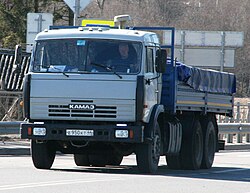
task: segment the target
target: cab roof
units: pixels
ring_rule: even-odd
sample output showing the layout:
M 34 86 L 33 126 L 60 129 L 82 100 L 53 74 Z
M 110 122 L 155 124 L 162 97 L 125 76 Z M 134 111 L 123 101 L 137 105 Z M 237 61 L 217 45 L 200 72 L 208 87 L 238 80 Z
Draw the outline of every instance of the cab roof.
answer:
M 134 41 L 152 43 L 159 44 L 159 40 L 156 34 L 152 32 L 141 31 L 137 30 L 119 29 L 112 29 L 105 27 L 81 27 L 77 28 L 73 28 L 46 30 L 45 30 L 37 35 L 35 41 L 39 40 L 58 39 L 74 39 L 78 38 L 85 39 L 106 39 L 130 41 Z

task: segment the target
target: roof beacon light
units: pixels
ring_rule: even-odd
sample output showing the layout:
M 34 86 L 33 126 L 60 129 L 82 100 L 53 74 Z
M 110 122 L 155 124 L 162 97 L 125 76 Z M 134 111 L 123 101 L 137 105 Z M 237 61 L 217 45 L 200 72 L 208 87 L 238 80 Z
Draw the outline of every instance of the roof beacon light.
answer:
M 131 17 L 128 15 L 119 15 L 114 17 L 114 21 L 117 27 L 118 25 L 119 29 L 125 29 L 126 28 L 125 23 L 126 25 L 126 22 L 131 20 Z

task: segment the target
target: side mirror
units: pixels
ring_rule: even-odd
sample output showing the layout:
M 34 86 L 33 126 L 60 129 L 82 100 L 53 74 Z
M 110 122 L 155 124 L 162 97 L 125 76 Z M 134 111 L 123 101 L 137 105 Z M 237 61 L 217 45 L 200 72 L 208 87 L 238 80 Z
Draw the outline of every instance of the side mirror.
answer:
M 161 49 L 163 50 L 157 50 L 156 55 L 156 72 L 160 73 L 164 73 L 165 71 L 167 60 L 167 54 L 165 49 Z
M 18 73 L 19 73 L 21 69 L 22 55 L 22 49 L 21 45 L 16 45 L 15 50 L 14 64 L 16 65 L 16 69 L 15 72 Z

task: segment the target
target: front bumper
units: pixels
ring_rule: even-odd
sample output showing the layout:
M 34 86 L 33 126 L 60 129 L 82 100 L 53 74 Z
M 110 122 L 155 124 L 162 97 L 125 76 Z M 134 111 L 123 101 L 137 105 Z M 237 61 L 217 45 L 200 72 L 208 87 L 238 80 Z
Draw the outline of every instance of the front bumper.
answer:
M 47 140 L 51 140 L 70 141 L 74 140 L 85 141 L 93 141 L 114 142 L 137 143 L 143 142 L 143 126 L 139 125 L 128 125 L 124 124 L 120 125 L 115 124 L 105 125 L 95 125 L 73 124 L 61 124 L 59 123 L 55 124 L 47 123 L 49 124 L 43 123 L 39 124 L 29 123 L 25 123 L 21 125 L 21 138 L 24 139 Z M 127 131 L 129 137 L 116 137 L 116 130 L 123 131 Z M 78 136 L 79 131 L 91 131 L 91 136 Z M 36 135 L 33 128 L 45 130 L 45 133 Z M 67 134 L 69 130 L 78 131 L 74 136 Z

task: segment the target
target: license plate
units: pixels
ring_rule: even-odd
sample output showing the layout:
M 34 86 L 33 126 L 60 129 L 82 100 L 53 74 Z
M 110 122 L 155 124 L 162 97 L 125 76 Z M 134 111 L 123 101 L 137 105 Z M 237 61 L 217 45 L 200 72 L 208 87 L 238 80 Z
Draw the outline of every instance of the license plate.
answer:
M 67 130 L 66 131 L 66 136 L 94 136 L 94 131 L 92 130 L 75 130 L 69 129 Z

